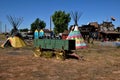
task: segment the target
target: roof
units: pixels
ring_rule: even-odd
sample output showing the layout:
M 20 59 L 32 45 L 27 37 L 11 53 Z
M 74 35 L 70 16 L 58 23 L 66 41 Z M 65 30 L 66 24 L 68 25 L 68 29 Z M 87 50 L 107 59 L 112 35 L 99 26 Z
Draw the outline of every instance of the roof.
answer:
M 120 32 L 110 31 L 103 31 L 100 33 L 111 34 L 120 34 Z
M 96 22 L 90 22 L 89 25 L 94 26 L 96 28 L 100 27 L 98 26 L 100 25 Z
M 66 30 L 61 34 L 69 34 L 69 32 L 70 31 Z
M 53 32 L 48 29 L 44 29 L 42 30 L 46 33 L 50 33 Z

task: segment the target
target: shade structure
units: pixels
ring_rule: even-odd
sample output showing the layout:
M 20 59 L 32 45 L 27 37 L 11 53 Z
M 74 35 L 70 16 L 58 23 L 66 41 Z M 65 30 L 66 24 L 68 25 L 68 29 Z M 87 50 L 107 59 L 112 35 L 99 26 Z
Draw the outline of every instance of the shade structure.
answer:
M 75 40 L 76 44 L 75 43 L 76 49 L 86 48 L 87 46 L 79 30 L 78 31 L 78 26 L 75 26 L 74 30 L 70 32 L 67 38 L 67 40 Z

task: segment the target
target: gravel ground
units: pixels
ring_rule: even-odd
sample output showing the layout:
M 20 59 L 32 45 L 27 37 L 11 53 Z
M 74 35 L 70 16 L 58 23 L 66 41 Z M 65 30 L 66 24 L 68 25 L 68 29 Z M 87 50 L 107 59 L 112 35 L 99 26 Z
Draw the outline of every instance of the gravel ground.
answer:
M 5 49 L 0 48 L 0 80 L 120 80 L 120 48 L 111 47 L 98 45 L 96 45 L 100 43 L 93 43 L 95 44 L 90 44 L 87 49 L 83 49 L 77 50 L 74 52 L 79 55 L 77 56 L 82 56 L 83 58 L 83 60 L 78 60 L 73 58 L 69 58 L 63 61 L 59 60 L 58 60 L 55 58 L 36 57 L 34 56 L 33 55 L 32 47 L 31 46 L 24 48 L 17 49 L 13 48 L 3 48 Z

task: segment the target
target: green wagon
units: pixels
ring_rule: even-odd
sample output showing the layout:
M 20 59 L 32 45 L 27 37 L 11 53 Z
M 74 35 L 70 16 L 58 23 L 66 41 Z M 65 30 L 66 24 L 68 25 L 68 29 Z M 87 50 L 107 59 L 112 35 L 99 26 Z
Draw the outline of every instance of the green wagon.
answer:
M 58 54 L 57 55 L 59 55 L 59 53 L 62 53 L 62 55 L 60 56 L 65 57 L 66 53 L 67 54 L 66 52 L 73 50 L 75 50 L 75 40 L 69 40 L 55 39 L 34 39 L 34 46 L 35 48 L 39 48 L 39 51 L 42 52 L 43 50 L 47 50 L 60 51 L 56 53 Z

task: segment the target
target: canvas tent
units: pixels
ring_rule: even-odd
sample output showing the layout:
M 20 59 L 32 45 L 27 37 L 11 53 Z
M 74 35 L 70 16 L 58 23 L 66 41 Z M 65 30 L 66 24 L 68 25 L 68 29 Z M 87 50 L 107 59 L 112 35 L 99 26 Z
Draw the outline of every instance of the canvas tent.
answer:
M 10 22 L 13 28 L 11 31 L 11 37 L 8 38 L 1 46 L 2 48 L 3 46 L 3 48 L 7 46 L 11 46 L 15 48 L 18 48 L 26 46 L 25 42 L 23 41 L 20 33 L 19 32 L 18 28 L 21 23 L 22 23 L 23 19 L 24 18 L 18 18 L 10 16 L 7 16 L 8 21 Z
M 87 47 L 86 43 L 85 43 L 83 38 L 79 30 L 78 31 L 78 26 L 75 26 L 74 30 L 72 32 L 72 29 L 67 38 L 67 40 L 75 40 L 76 44 L 76 49 L 86 48 Z
M 16 36 L 12 37 L 10 37 L 0 46 L 3 48 L 9 46 L 13 46 L 11 47 L 18 48 L 25 47 L 26 45 L 24 41 L 20 38 Z

